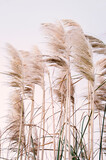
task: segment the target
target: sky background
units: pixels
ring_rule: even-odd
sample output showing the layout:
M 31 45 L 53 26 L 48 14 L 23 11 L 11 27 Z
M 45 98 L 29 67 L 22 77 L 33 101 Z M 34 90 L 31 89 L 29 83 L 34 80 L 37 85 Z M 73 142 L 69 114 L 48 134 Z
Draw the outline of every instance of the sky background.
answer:
M 72 19 L 79 23 L 82 27 L 85 33 L 87 33 L 96 36 L 101 37 L 106 40 L 106 0 L 0 0 L 0 45 L 2 44 L 3 45 L 7 42 L 20 49 L 30 49 L 34 44 L 39 42 L 40 41 L 41 31 L 40 24 L 46 22 L 54 22 L 58 20 L 65 19 Z
M 5 44 L 8 43 L 12 44 L 15 48 L 20 49 L 29 50 L 36 44 L 41 44 L 43 35 L 41 31 L 41 23 L 48 22 L 54 22 L 58 20 L 65 19 L 71 19 L 75 21 L 80 24 L 83 30 L 86 34 L 92 35 L 101 39 L 106 43 L 106 0 L 0 0 L 0 72 L 3 71 L 3 66 L 8 66 L 6 61 L 4 57 L 6 56 L 5 51 Z M 0 77 L 0 117 L 5 116 L 9 90 L 8 92 L 8 86 L 4 83 L 6 83 L 5 76 L 4 78 L 1 74 Z M 3 124 L 3 123 L 2 119 L 0 118 L 1 128 Z

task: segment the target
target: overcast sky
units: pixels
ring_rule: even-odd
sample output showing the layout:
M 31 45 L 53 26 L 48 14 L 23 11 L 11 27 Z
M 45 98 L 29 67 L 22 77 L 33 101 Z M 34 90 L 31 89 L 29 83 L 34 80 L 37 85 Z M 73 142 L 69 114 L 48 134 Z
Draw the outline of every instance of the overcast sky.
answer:
M 4 43 L 8 42 L 15 46 L 16 47 L 26 49 L 30 49 L 32 45 L 39 41 L 40 34 L 41 36 L 40 28 L 40 24 L 44 22 L 55 22 L 56 20 L 65 19 L 72 19 L 79 23 L 82 27 L 85 33 L 88 33 L 99 37 L 103 37 L 105 40 L 106 34 L 106 0 L 0 0 L 0 44 L 4 44 Z
M 0 72 L 3 65 L 6 65 L 2 58 L 4 54 L 3 46 L 8 42 L 18 49 L 30 50 L 34 44 L 40 42 L 41 32 L 40 24 L 46 22 L 54 22 L 58 20 L 65 19 L 72 19 L 79 23 L 82 27 L 85 33 L 96 36 L 100 38 L 106 42 L 106 0 L 0 0 L 0 56 L 0 68 Z M 4 99 L 6 98 L 7 94 L 7 89 L 6 91 L 7 86 L 4 87 L 2 82 L 0 85 L 0 113 L 3 112 L 4 106 Z M 2 113 L 0 116 L 1 117 Z

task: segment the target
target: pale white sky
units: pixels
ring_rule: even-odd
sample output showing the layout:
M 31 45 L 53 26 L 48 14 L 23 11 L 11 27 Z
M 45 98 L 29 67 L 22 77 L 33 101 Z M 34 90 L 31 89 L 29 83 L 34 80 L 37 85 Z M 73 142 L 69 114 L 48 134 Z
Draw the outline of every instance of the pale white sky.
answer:
M 65 19 L 72 19 L 78 22 L 82 27 L 85 33 L 87 33 L 104 38 L 104 36 L 106 41 L 106 0 L 0 0 L 0 45 L 5 43 L 8 42 L 12 44 L 14 46 L 19 48 L 19 49 L 23 48 L 24 49 L 30 49 L 33 45 L 39 41 L 41 33 L 40 30 L 40 24 L 44 22 L 55 22 L 56 20 Z

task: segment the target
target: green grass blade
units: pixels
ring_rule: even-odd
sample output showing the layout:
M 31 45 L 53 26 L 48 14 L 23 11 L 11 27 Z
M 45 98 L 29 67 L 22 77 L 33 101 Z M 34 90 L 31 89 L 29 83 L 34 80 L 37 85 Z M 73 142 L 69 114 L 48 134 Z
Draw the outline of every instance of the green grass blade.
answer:
M 82 142 L 83 138 L 89 123 L 91 118 L 92 112 L 92 110 L 89 116 L 88 120 L 85 127 L 83 131 L 81 131 L 82 133 L 81 132 L 81 137 L 79 145 L 78 149 L 79 148 L 81 148 L 81 150 L 78 157 L 81 155 L 82 151 L 82 148 L 83 150 L 84 148 L 84 152 L 86 157 L 87 159 L 87 157 L 86 153 L 85 148 Z M 84 117 L 82 125 L 82 130 L 83 128 L 84 122 L 85 118 Z M 81 146 L 83 145 L 83 148 Z
M 59 138 L 58 151 L 57 156 L 57 160 L 59 160 L 59 157 L 60 149 L 61 137 Z
M 88 121 L 87 123 L 81 136 L 81 139 L 79 144 L 83 143 L 82 142 L 82 140 L 86 131 L 88 125 L 90 121 L 92 113 L 92 110 L 89 116 Z
M 101 160 L 101 156 L 102 146 L 103 132 L 104 128 L 105 114 L 106 110 L 106 104 L 105 106 L 104 114 L 103 118 L 102 129 L 101 134 L 100 147 L 99 156 L 99 160 Z
M 31 135 L 31 141 L 33 149 L 34 160 L 36 160 L 36 155 L 34 147 L 33 139 Z
M 62 150 L 60 158 L 60 160 L 62 160 L 64 148 L 65 138 L 63 141 Z
M 102 83 L 103 84 L 101 84 L 94 90 L 96 91 L 106 83 L 106 81 L 105 79 Z
M 61 137 L 63 129 L 63 126 L 60 133 L 58 148 L 57 159 L 58 160 L 59 160 L 60 148 L 61 141 Z M 63 148 L 63 147 L 62 146 L 62 148 Z

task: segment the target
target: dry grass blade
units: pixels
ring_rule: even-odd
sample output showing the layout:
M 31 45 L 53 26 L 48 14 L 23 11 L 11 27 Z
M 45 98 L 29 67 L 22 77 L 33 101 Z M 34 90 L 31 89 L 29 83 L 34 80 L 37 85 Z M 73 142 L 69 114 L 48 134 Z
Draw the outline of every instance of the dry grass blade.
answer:
M 106 55 L 106 44 L 105 44 L 100 40 L 92 36 L 86 35 L 85 36 L 89 41 L 89 42 L 91 45 L 94 53 L 102 54 Z
M 95 75 L 96 73 L 96 79 L 95 77 L 96 84 L 95 89 L 98 88 L 95 92 L 95 101 L 96 109 L 101 110 L 105 111 L 104 110 L 104 108 L 106 100 L 106 82 L 105 84 L 106 78 L 106 58 L 104 58 L 100 60 L 96 63 L 96 69 L 95 73 L 96 71 Z M 97 87 L 100 86 L 99 88 Z

